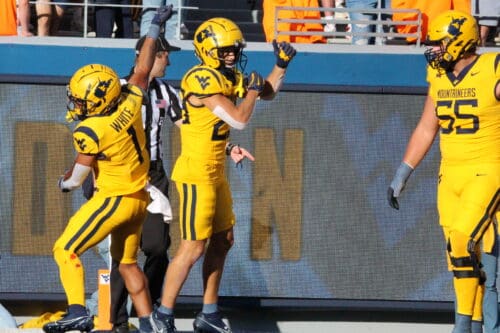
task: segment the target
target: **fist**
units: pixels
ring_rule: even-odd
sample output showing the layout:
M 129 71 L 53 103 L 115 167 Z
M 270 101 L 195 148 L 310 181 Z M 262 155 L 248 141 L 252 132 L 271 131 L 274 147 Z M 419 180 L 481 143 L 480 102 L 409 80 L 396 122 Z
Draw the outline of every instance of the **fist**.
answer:
M 246 77 L 246 82 L 247 90 L 254 90 L 258 92 L 260 95 L 264 89 L 265 84 L 265 80 L 258 72 L 254 71 L 253 70 L 247 78 Z
M 274 39 L 272 42 L 274 52 L 276 59 L 276 65 L 281 68 L 286 68 L 290 62 L 296 54 L 296 51 L 291 44 L 287 42 L 283 42 L 277 43 L 278 42 Z
M 160 6 L 157 11 L 152 20 L 151 23 L 159 26 L 163 25 L 168 19 L 170 19 L 173 14 L 173 4 L 166 6 Z
M 61 191 L 65 193 L 71 191 L 63 186 L 63 182 L 71 177 L 74 165 L 70 168 L 71 169 L 65 170 L 64 174 L 59 177 L 58 182 L 58 186 Z

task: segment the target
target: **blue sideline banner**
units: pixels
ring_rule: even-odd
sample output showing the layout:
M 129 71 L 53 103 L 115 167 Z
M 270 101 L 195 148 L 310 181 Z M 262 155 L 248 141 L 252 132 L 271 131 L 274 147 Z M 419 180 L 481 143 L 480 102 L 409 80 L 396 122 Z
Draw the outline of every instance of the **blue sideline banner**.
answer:
M 250 150 L 256 158 L 256 162 L 245 161 L 241 170 L 228 161 L 227 172 L 232 187 L 236 217 L 235 244 L 227 259 L 221 290 L 223 296 L 401 301 L 453 301 L 451 274 L 446 270 L 445 245 L 438 222 L 435 200 L 439 154 L 437 142 L 410 180 L 401 198 L 399 211 L 391 210 L 386 201 L 386 190 L 401 159 L 408 139 L 420 116 L 425 97 L 421 95 L 290 92 L 281 92 L 273 102 L 259 101 L 250 124 L 244 131 L 231 130 L 231 140 Z M 1 187 L 4 193 L 0 198 L 0 293 L 41 294 L 63 292 L 51 248 L 72 214 L 84 201 L 81 189 L 65 195 L 56 187 L 57 179 L 72 163 L 74 156 L 71 137 L 72 125 L 65 122 L 66 96 L 65 86 L 53 85 L 0 84 Z M 96 291 L 97 270 L 106 267 L 106 262 L 97 251 L 90 251 L 83 256 L 86 273 L 87 292 Z M 175 127 L 165 130 L 165 164 L 169 173 L 179 151 L 179 133 Z M 198 262 L 183 288 L 182 295 L 202 295 L 201 266 Z M 171 228 L 173 240 L 170 255 L 174 255 L 179 239 L 177 212 L 178 202 L 175 186 L 170 186 L 175 218 Z

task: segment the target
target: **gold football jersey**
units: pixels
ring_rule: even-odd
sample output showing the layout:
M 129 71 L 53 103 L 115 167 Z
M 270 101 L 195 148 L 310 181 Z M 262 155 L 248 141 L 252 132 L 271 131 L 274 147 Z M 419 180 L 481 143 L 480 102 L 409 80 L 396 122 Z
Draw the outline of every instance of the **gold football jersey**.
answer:
M 74 145 L 77 152 L 84 154 L 90 154 L 98 156 L 94 169 L 96 176 L 96 190 L 95 195 L 108 197 L 134 193 L 145 187 L 148 177 L 149 157 L 146 147 L 146 139 L 142 124 L 141 107 L 143 92 L 139 87 L 127 84 L 122 87 L 121 100 L 115 111 L 107 115 L 89 117 L 78 124 L 73 133 Z
M 172 173 L 172 179 L 186 183 L 210 183 L 215 182 L 224 174 L 225 152 L 225 146 L 230 133 L 230 126 L 218 117 L 208 107 L 190 105 L 188 98 L 193 95 L 201 99 L 216 94 L 222 94 L 234 102 L 241 91 L 243 78 L 241 72 L 236 71 L 234 81 L 230 80 L 220 72 L 207 66 L 197 65 L 186 73 L 181 82 L 181 91 L 183 103 L 183 123 L 180 129 L 181 137 L 181 153 Z
M 450 73 L 443 73 L 428 67 L 427 79 L 430 85 L 429 93 L 436 105 L 436 114 L 439 119 L 440 131 L 440 146 L 443 163 L 486 162 L 500 162 L 500 104 L 495 95 L 495 88 L 500 79 L 500 54 L 494 53 L 489 53 L 481 55 L 457 77 Z

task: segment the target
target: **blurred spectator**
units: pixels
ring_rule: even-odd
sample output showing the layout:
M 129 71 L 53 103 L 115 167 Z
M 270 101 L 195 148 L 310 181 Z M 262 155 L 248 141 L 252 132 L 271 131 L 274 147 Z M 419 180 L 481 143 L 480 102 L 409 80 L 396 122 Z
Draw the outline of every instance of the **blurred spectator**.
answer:
M 323 13 L 325 19 L 332 20 L 332 22 L 326 23 L 324 26 L 324 32 L 334 32 L 339 29 L 338 24 L 335 20 L 349 20 L 349 15 L 347 11 L 343 12 L 339 11 L 334 11 L 336 12 L 325 10 Z M 345 8 L 345 4 L 344 0 L 321 0 L 321 6 L 324 8 Z M 351 25 L 343 23 L 341 25 L 346 28 L 341 29 L 346 32 L 351 30 Z
M 57 3 L 66 2 L 66 0 L 37 0 L 36 4 L 37 24 L 37 36 L 54 36 L 58 34 L 59 26 L 64 14 L 64 6 Z
M 325 43 L 326 39 L 320 35 L 308 35 L 298 36 L 288 34 L 275 36 L 275 11 L 277 6 L 304 7 L 308 7 L 319 8 L 318 0 L 263 0 L 263 27 L 267 43 L 276 38 L 278 42 L 284 41 L 294 43 Z M 305 23 L 278 23 L 278 31 L 297 32 L 323 32 L 323 27 L 321 23 L 303 22 Z M 322 18 L 319 10 L 279 10 L 279 19 L 319 20 Z
M 334 21 L 333 23 L 334 16 L 334 12 L 326 10 L 322 13 L 324 14 L 324 19 L 330 20 L 330 22 L 325 24 L 323 30 L 324 28 L 324 32 L 334 32 L 336 31 L 336 27 Z M 321 6 L 324 8 L 335 8 L 335 1 L 333 0 L 321 0 Z
M 500 13 L 500 0 L 471 0 L 471 12 L 477 20 L 480 28 L 481 45 L 486 46 L 487 42 L 491 32 L 496 33 L 499 21 Z
M 471 14 L 471 0 L 441 0 L 437 1 L 421 0 L 392 0 L 392 8 L 397 9 L 418 9 L 422 12 L 421 35 L 420 37 L 423 42 L 427 35 L 428 22 L 432 21 L 437 16 L 446 10 L 453 9 L 461 11 L 466 13 Z M 393 21 L 417 21 L 417 15 L 412 13 L 393 13 Z M 398 33 L 417 33 L 417 25 L 401 25 L 396 27 Z M 415 43 L 417 39 L 415 38 L 407 38 L 407 43 Z
M 101 38 L 108 38 L 113 36 L 113 31 L 115 32 L 114 37 L 117 38 L 134 38 L 133 22 L 132 17 L 131 1 L 132 0 L 95 0 L 96 5 L 95 10 L 95 27 L 96 37 Z M 102 6 L 107 4 L 120 5 L 125 7 L 115 6 Z M 113 30 L 116 24 L 116 31 Z
M 158 7 L 161 6 L 167 5 L 167 0 L 142 0 L 143 7 L 141 15 L 140 32 L 141 37 L 145 35 L 148 31 L 151 21 Z M 178 31 L 179 27 L 178 22 L 179 8 L 177 8 L 172 17 L 166 22 L 164 35 L 167 40 L 178 39 Z M 175 1 L 176 6 L 177 5 L 178 1 Z
M 357 11 L 355 10 L 368 9 L 374 9 L 378 8 L 378 0 L 346 0 L 346 8 L 353 9 L 349 14 L 351 20 L 365 21 L 362 23 L 351 23 L 351 30 L 353 33 L 352 40 L 352 44 L 357 45 L 362 45 L 375 44 L 375 37 L 367 36 L 363 34 L 376 32 L 376 24 L 367 24 L 366 21 L 372 21 L 377 19 L 377 14 L 370 14 Z
M 18 27 L 21 26 L 20 36 L 32 36 L 32 34 L 29 30 L 30 13 L 30 9 L 28 0 L 18 0 L 16 9 L 16 0 L 2 0 L 0 3 L 0 22 L 3 22 L 0 25 L 0 36 L 18 36 Z

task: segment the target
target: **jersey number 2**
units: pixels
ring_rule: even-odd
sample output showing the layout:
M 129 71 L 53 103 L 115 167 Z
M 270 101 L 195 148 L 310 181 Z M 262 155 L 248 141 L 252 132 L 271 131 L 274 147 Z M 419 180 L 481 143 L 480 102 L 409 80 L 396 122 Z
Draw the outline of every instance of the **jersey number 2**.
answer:
M 226 123 L 224 121 L 220 120 L 214 126 L 212 134 L 212 141 L 221 141 L 226 140 L 229 136 L 229 131 L 227 130 L 224 131 L 220 128 Z

